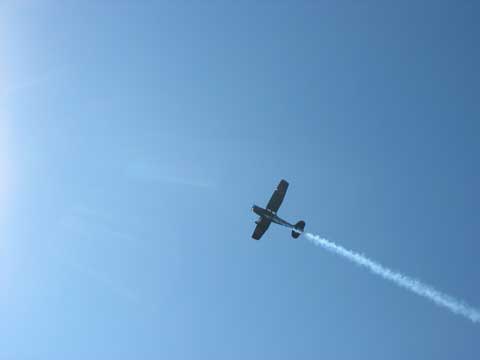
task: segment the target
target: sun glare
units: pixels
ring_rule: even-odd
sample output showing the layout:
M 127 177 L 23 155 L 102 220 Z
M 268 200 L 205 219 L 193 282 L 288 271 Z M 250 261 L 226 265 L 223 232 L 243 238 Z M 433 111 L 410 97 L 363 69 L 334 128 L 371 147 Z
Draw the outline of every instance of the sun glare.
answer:
M 7 132 L 8 116 L 8 106 L 6 96 L 6 85 L 4 67 L 0 62 L 0 222 L 2 222 L 6 208 L 6 204 L 8 192 L 8 186 L 10 182 L 10 173 L 8 167 L 9 154 L 8 153 L 8 136 Z
M 2 57 L 0 60 L 0 225 L 4 220 L 5 213 L 7 209 L 7 198 L 9 194 L 9 186 L 11 182 L 11 173 L 9 170 L 8 127 L 8 113 L 9 105 L 8 92 L 9 84 L 6 57 Z M 6 28 L 7 27 L 5 19 L 5 15 L 3 12 L 0 18 L 1 23 L 0 28 L 0 50 L 2 54 L 7 54 L 8 50 Z
M 8 174 L 7 160 L 8 156 L 7 152 L 6 135 L 6 120 L 5 101 L 3 93 L 5 83 L 1 82 L 0 89 L 0 164 L 0 228 L 4 228 L 6 211 L 7 211 L 8 180 L 9 172 Z M 6 284 L 8 269 L 6 263 L 8 259 L 6 255 L 6 244 L 4 231 L 0 231 L 0 235 L 2 238 L 0 241 L 0 290 L 4 290 Z M 2 73 L 0 69 L 0 81 L 2 81 L 1 75 Z
M 6 115 L 4 110 L 0 110 L 0 221 L 3 220 L 4 213 L 6 209 L 6 204 L 8 192 L 9 178 L 9 173 L 7 159 L 8 161 L 7 137 L 6 130 L 7 132 L 6 119 Z

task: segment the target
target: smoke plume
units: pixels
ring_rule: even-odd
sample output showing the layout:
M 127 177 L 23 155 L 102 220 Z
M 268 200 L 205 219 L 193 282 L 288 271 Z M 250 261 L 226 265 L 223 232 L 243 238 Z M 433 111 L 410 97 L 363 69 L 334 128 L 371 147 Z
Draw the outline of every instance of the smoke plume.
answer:
M 303 234 L 313 243 L 335 254 L 343 257 L 358 265 L 366 268 L 374 274 L 394 283 L 399 286 L 431 301 L 439 306 L 447 309 L 453 313 L 464 317 L 475 323 L 480 322 L 480 311 L 468 305 L 461 301 L 441 292 L 426 284 L 397 272 L 391 270 L 361 254 L 345 249 L 345 248 L 319 236 L 306 232 Z

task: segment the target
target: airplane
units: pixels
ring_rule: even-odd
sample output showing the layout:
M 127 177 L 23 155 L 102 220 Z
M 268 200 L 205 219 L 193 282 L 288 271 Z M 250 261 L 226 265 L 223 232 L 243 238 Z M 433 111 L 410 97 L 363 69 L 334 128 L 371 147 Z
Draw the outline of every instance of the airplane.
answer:
M 260 217 L 254 222 L 257 224 L 251 238 L 255 240 L 259 240 L 269 227 L 272 222 L 292 229 L 291 234 L 293 238 L 298 238 L 305 228 L 305 222 L 302 220 L 293 225 L 282 219 L 276 214 L 281 205 L 285 196 L 289 183 L 285 180 L 282 179 L 270 199 L 265 209 L 255 205 L 252 206 L 252 211 Z

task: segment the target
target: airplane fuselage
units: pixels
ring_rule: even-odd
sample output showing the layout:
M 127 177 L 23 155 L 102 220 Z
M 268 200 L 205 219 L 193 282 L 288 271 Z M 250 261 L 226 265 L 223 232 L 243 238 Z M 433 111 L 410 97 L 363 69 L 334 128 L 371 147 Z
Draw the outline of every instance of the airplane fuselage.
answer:
M 275 213 L 267 209 L 262 208 L 256 205 L 253 205 L 252 210 L 255 213 L 261 217 L 271 221 L 271 222 L 284 226 L 294 229 L 294 225 L 293 225 L 286 221 L 282 219 Z

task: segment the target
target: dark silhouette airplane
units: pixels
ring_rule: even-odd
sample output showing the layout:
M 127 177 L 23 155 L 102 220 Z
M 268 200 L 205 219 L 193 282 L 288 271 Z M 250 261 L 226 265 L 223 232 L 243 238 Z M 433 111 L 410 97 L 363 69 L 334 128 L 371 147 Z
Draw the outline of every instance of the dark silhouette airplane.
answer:
M 272 222 L 292 229 L 291 236 L 297 239 L 304 230 L 305 222 L 302 220 L 293 225 L 277 216 L 277 212 L 281 205 L 289 185 L 286 180 L 281 180 L 269 201 L 265 209 L 253 204 L 252 211 L 260 217 L 255 222 L 257 225 L 252 235 L 252 239 L 259 240 L 266 231 Z

